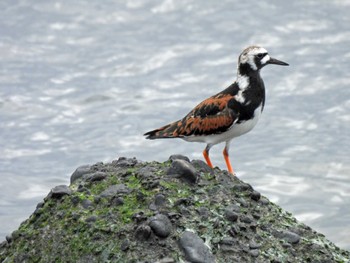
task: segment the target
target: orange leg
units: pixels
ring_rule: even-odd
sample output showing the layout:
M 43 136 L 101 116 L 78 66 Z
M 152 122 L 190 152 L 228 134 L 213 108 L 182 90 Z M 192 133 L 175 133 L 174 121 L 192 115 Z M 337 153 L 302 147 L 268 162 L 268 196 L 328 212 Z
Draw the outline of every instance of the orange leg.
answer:
M 223 151 L 224 158 L 227 166 L 228 171 L 233 175 L 235 174 L 232 168 L 231 163 L 229 157 L 227 146 L 226 145 Z
M 208 146 L 204 149 L 203 154 L 203 155 L 209 167 L 213 168 L 213 166 L 209 157 L 209 153 L 210 147 Z

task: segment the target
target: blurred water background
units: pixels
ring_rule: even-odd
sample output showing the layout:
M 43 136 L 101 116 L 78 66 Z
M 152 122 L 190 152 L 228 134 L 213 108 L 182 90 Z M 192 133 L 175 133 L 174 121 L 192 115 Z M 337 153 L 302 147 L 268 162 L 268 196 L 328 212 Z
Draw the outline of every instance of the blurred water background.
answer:
M 69 183 L 70 174 L 80 165 L 111 161 L 121 156 L 134 157 L 146 161 L 165 161 L 173 153 L 188 155 L 192 159 L 202 159 L 201 153 L 205 145 L 176 140 L 147 141 L 143 138 L 142 133 L 180 118 L 199 102 L 223 89 L 235 80 L 238 54 L 248 45 L 259 44 L 265 47 L 273 57 L 290 63 L 290 67 L 268 66 L 261 71 L 267 90 L 267 102 L 261 120 L 252 132 L 233 141 L 231 148 L 231 159 L 238 176 L 266 196 L 294 214 L 301 221 L 321 232 L 342 248 L 350 249 L 350 66 L 350 2 L 345 0 L 267 1 L 244 1 L 224 0 L 218 1 L 170 0 L 87 1 L 4 0 L 0 4 L 0 230 L 2 240 L 33 212 L 37 203 L 41 201 L 54 186 Z M 211 152 L 213 163 L 226 170 L 220 145 L 213 148 Z

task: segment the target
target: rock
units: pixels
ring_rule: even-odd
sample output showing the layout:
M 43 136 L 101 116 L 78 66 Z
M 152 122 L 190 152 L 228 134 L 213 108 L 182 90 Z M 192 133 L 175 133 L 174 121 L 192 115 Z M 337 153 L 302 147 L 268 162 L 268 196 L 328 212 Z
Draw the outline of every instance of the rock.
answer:
M 199 207 L 197 210 L 198 214 L 202 217 L 200 218 L 204 220 L 207 219 L 209 217 L 210 213 L 209 209 L 205 207 Z
M 155 234 L 156 235 L 160 237 L 165 238 L 169 236 L 172 230 L 172 224 L 168 217 L 167 216 L 162 214 L 159 214 L 151 218 L 149 224 L 151 228 Z
M 83 165 L 79 167 L 73 172 L 73 173 L 70 178 L 70 183 L 73 184 L 73 183 L 84 175 L 92 172 L 91 171 L 90 168 L 92 167 L 89 165 Z
M 70 195 L 72 192 L 70 188 L 68 186 L 64 185 L 60 185 L 55 187 L 54 187 L 51 191 L 48 196 L 50 198 L 56 198 L 58 199 L 66 195 Z
M 249 248 L 252 249 L 257 249 L 261 247 L 261 245 L 253 241 L 252 240 L 249 244 Z
M 280 262 L 350 262 L 350 253 L 336 246 L 322 235 L 299 222 L 290 214 L 255 191 L 248 184 L 218 168 L 210 169 L 212 173 L 203 172 L 207 165 L 198 161 L 202 168 L 198 168 L 193 160 L 191 164 L 187 160 L 176 159 L 162 163 L 154 162 L 142 163 L 133 159 L 123 158 L 113 163 L 98 163 L 83 171 L 81 176 L 70 187 L 64 186 L 59 187 L 50 192 L 50 199 L 45 197 L 45 203 L 38 204 L 34 214 L 22 223 L 18 230 L 6 237 L 7 241 L 0 243 L 0 262 L 54 262 L 58 259 L 63 262 L 156 262 L 160 263 L 179 262 L 261 262 L 271 262 L 274 258 Z M 167 175 L 168 168 L 178 162 L 195 167 L 200 179 L 194 184 L 183 183 Z M 52 199 L 52 193 L 58 197 L 62 195 L 61 199 Z
M 285 230 L 279 231 L 274 230 L 272 234 L 277 238 L 280 238 L 286 241 L 291 244 L 295 244 L 299 243 L 300 239 L 300 236 L 297 234 L 293 232 Z
M 11 243 L 13 239 L 12 236 L 13 235 L 6 235 L 6 237 L 5 237 L 7 242 L 10 243 Z
M 130 192 L 130 189 L 123 184 L 116 184 L 118 185 L 113 185 L 109 187 L 100 194 L 99 196 L 103 198 L 108 197 L 112 197 L 118 194 L 126 194 Z
M 140 241 L 144 241 L 148 239 L 150 236 L 152 231 L 150 227 L 151 226 L 145 225 L 144 224 L 139 226 L 138 226 L 135 231 L 135 238 Z
M 124 200 L 123 197 L 115 197 L 111 200 L 111 204 L 117 206 L 123 205 L 124 204 Z
M 86 180 L 90 182 L 102 181 L 103 180 L 107 177 L 107 174 L 106 173 L 97 171 L 97 172 L 94 173 L 88 176 L 88 178 Z
M 190 163 L 190 159 L 186 156 L 178 154 L 173 154 L 175 155 L 171 155 L 169 158 L 170 161 L 179 160 L 183 160 L 189 163 Z
M 240 218 L 240 221 L 245 223 L 248 224 L 252 223 L 253 221 L 253 219 L 251 217 L 244 215 Z
M 162 194 L 157 194 L 155 197 L 154 202 L 156 206 L 161 207 L 159 206 L 163 206 L 165 205 L 167 201 L 164 195 Z
M 160 208 L 165 206 L 167 201 L 164 195 L 162 194 L 157 194 L 154 199 L 154 200 L 149 206 L 150 209 L 154 211 L 158 210 Z
M 129 247 L 130 242 L 129 241 L 128 239 L 124 239 L 121 244 L 120 248 L 122 251 L 126 251 Z
M 193 165 L 186 161 L 179 159 L 175 159 L 172 163 L 170 168 L 168 169 L 167 174 L 174 177 L 178 178 L 188 183 L 195 184 L 198 178 L 198 175 L 196 170 L 193 166 Z
M 225 215 L 226 219 L 232 222 L 236 222 L 238 218 L 238 214 L 231 208 L 233 207 L 229 207 L 225 209 Z
M 131 167 L 135 166 L 138 162 L 136 158 L 131 158 L 121 157 L 117 160 L 112 161 L 112 165 L 116 166 L 117 167 Z
M 261 194 L 258 192 L 254 190 L 251 194 L 250 196 L 252 200 L 257 201 L 259 201 L 261 197 Z
M 90 223 L 88 222 L 93 222 L 97 221 L 98 217 L 95 215 L 93 215 L 85 219 L 85 222 Z
M 242 192 L 249 191 L 253 191 L 253 189 L 251 185 L 246 183 L 242 183 L 234 185 L 233 189 L 235 190 L 233 191 Z
M 260 252 L 259 251 L 258 249 L 253 249 L 249 251 L 250 252 L 248 253 L 254 257 L 258 257 Z
M 203 240 L 194 233 L 189 231 L 184 231 L 179 240 L 179 245 L 180 247 L 183 251 L 185 255 L 186 260 L 191 261 L 189 262 L 204 263 L 215 263 L 215 259 L 213 255 L 210 251 L 208 247 L 204 244 Z
M 155 262 L 156 263 L 176 263 L 176 260 L 172 259 L 174 258 L 167 257 L 165 258 L 163 258 Z
M 207 173 L 214 174 L 214 170 L 210 167 L 205 162 L 201 160 L 192 160 L 191 163 L 196 169 L 203 173 Z
M 84 199 L 81 204 L 82 204 L 82 206 L 86 209 L 87 209 L 93 206 L 92 200 L 91 202 L 89 199 Z

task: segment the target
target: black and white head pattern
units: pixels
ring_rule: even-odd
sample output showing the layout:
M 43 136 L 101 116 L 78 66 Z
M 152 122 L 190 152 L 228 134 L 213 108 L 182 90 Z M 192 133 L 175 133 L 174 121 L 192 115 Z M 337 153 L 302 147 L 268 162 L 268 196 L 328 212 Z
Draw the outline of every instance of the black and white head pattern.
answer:
M 270 56 L 268 54 L 267 50 L 262 47 L 258 46 L 250 46 L 243 51 L 239 57 L 239 65 L 242 64 L 249 64 L 251 69 L 254 70 L 259 70 L 266 65 L 269 60 L 270 60 Z

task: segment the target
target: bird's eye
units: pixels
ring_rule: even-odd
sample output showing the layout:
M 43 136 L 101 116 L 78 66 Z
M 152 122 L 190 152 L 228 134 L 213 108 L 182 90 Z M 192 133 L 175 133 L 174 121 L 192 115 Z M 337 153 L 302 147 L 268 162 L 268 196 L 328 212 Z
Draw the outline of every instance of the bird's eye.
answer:
M 260 53 L 258 55 L 257 53 L 257 57 L 260 59 L 263 58 L 265 54 L 264 53 Z

